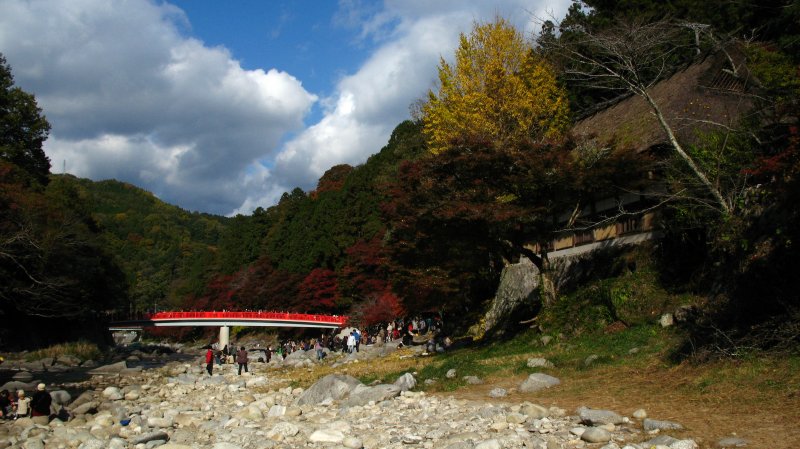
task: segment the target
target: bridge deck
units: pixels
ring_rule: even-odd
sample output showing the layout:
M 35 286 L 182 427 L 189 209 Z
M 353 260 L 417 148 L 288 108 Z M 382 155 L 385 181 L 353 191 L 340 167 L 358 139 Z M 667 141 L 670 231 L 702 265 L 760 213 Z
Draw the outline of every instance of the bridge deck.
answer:
M 163 327 L 194 326 L 240 326 L 263 327 L 300 327 L 333 328 L 343 327 L 348 320 L 347 316 L 274 312 L 205 311 L 199 312 L 173 311 L 175 312 L 159 312 L 147 315 L 143 319 L 113 322 L 109 326 L 116 328 Z

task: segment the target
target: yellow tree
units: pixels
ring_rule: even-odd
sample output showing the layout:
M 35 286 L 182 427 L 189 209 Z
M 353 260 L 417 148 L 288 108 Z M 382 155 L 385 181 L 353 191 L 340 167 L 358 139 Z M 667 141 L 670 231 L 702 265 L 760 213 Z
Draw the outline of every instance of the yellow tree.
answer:
M 456 138 L 473 138 L 489 141 L 501 146 L 524 139 L 539 141 L 560 136 L 567 128 L 569 111 L 565 92 L 558 86 L 554 72 L 548 63 L 535 54 L 530 43 L 524 39 L 523 35 L 504 19 L 498 17 L 493 23 L 475 24 L 469 37 L 462 33 L 453 66 L 442 58 L 439 68 L 439 83 L 437 92 L 429 91 L 428 100 L 422 107 L 424 129 L 431 151 L 436 154 L 448 149 Z

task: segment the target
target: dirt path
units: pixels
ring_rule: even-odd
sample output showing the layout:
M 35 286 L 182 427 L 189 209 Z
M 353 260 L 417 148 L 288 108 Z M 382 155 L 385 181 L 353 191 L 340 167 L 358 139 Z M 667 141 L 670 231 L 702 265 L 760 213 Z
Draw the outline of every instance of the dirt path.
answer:
M 716 448 L 716 442 L 725 437 L 738 436 L 747 440 L 749 448 L 796 449 L 800 446 L 800 391 L 784 387 L 797 384 L 797 378 L 785 383 L 767 381 L 765 385 L 755 385 L 749 382 L 737 386 L 736 379 L 725 379 L 724 371 L 719 373 L 722 377 L 716 385 L 707 376 L 714 367 L 697 368 L 683 365 L 668 369 L 653 366 L 642 369 L 623 367 L 598 368 L 581 372 L 573 371 L 562 376 L 554 372 L 562 381 L 562 385 L 534 394 L 509 393 L 502 402 L 516 402 L 529 401 L 548 406 L 557 406 L 572 414 L 578 406 L 613 410 L 628 416 L 636 409 L 644 408 L 651 418 L 676 421 L 684 425 L 687 431 L 673 435 L 690 437 L 696 440 L 701 448 Z M 490 401 L 488 393 L 493 387 L 515 389 L 527 376 L 504 376 L 485 379 L 485 384 L 466 387 L 450 394 L 466 399 Z M 798 376 L 789 372 L 775 375 Z

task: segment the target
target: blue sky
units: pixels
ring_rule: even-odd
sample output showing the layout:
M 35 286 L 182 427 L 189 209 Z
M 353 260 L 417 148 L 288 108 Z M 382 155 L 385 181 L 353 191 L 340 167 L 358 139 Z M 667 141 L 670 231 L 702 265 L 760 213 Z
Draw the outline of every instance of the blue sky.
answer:
M 328 168 L 339 163 L 360 164 L 385 145 L 393 128 L 409 116 L 408 106 L 433 87 L 440 56 L 451 58 L 460 32 L 468 32 L 475 21 L 484 22 L 503 15 L 527 34 L 535 33 L 542 18 L 563 17 L 571 0 L 342 0 L 338 1 L 284 0 L 0 0 L 0 50 L 12 68 L 17 85 L 34 94 L 53 128 L 44 148 L 56 173 L 63 171 L 96 180 L 115 178 L 145 188 L 168 202 L 190 210 L 230 215 L 276 204 L 282 193 L 298 186 L 308 191 Z

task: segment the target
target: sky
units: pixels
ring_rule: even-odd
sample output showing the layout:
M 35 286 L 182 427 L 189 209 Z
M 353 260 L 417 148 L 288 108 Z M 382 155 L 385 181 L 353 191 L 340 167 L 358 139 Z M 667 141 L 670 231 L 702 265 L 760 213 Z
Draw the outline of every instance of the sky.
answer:
M 53 128 L 44 148 L 55 174 L 64 172 L 94 180 L 115 179 L 142 187 L 167 202 L 189 210 L 223 215 L 248 214 L 258 207 L 270 207 L 295 186 L 309 192 L 327 169 L 340 163 L 359 165 L 385 145 L 394 127 L 410 117 L 408 106 L 434 88 L 439 58 L 451 59 L 461 33 L 469 33 L 474 23 L 488 22 L 501 15 L 531 37 L 543 19 L 564 17 L 571 0 L 237 0 L 1 0 L 0 5 L 0 49 L 12 70 L 16 85 L 33 94 Z

